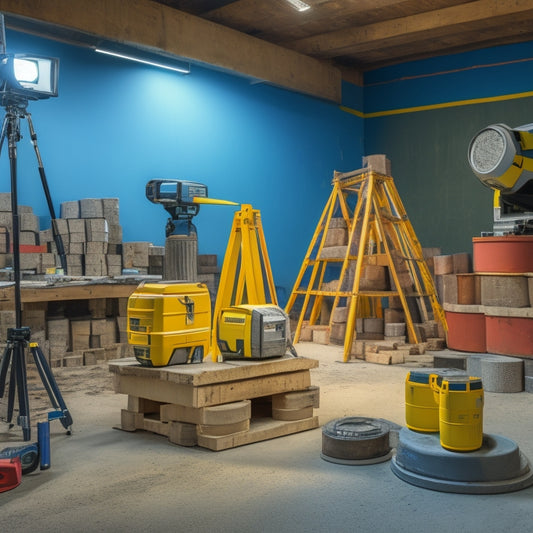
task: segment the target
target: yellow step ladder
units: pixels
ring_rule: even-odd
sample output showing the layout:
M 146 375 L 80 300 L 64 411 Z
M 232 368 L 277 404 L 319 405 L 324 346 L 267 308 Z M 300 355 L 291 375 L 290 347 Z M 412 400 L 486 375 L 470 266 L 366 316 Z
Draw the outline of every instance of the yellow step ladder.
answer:
M 308 320 L 310 325 L 316 325 L 321 313 L 324 298 L 333 299 L 329 324 L 330 328 L 335 310 L 342 302 L 347 308 L 346 331 L 344 341 L 344 363 L 349 360 L 353 342 L 357 338 L 356 318 L 371 317 L 381 318 L 383 299 L 398 297 L 404 312 L 408 339 L 412 344 L 421 342 L 420 334 L 414 326 L 413 315 L 424 321 L 434 320 L 446 329 L 446 322 L 443 310 L 438 301 L 433 281 L 419 243 L 394 184 L 393 178 L 367 168 L 345 173 L 334 172 L 333 189 L 320 218 L 285 310 L 289 314 L 297 302 L 302 301 L 293 343 L 298 342 L 304 320 Z M 366 290 L 361 285 L 362 270 L 368 265 L 387 266 L 390 276 L 390 290 Z M 328 246 L 328 233 L 338 226 L 346 226 L 349 243 L 345 246 Z M 333 271 L 335 279 L 328 280 Z

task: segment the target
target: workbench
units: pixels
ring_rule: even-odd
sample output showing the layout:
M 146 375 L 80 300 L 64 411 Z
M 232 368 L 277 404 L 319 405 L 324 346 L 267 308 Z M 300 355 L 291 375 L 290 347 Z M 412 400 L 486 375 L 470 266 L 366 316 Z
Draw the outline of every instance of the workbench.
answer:
M 319 389 L 311 386 L 310 370 L 319 366 L 317 360 L 301 357 L 286 356 L 281 358 L 261 360 L 231 360 L 215 363 L 207 359 L 202 363 L 152 368 L 142 366 L 132 358 L 109 361 L 109 369 L 113 374 L 113 383 L 115 392 L 128 395 L 128 408 L 121 411 L 121 429 L 128 431 L 145 430 L 167 436 L 172 443 L 188 446 L 198 445 L 216 451 L 282 436 L 318 427 L 318 417 L 312 413 L 319 403 Z
M 35 281 L 21 281 L 21 298 L 22 304 L 27 303 L 108 298 L 128 298 L 142 280 L 151 279 L 160 279 L 160 276 L 124 276 L 111 278 L 107 277 L 93 277 L 73 278 L 66 276 L 54 276 L 47 280 Z M 0 310 L 12 309 L 14 304 L 14 282 L 0 282 Z

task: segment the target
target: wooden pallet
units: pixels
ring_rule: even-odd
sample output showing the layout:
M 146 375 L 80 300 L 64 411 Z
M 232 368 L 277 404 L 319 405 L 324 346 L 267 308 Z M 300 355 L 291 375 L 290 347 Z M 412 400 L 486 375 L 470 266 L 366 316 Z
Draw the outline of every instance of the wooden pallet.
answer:
M 319 427 L 318 417 L 312 411 L 319 406 L 319 388 L 311 386 L 310 369 L 318 367 L 318 360 L 289 357 L 263 361 L 236 361 L 155 368 L 142 367 L 132 359 L 125 359 L 109 362 L 109 368 L 112 373 L 115 392 L 128 394 L 128 407 L 121 412 L 121 429 L 128 431 L 144 430 L 166 436 L 172 443 L 187 446 L 197 445 L 216 451 L 261 441 Z

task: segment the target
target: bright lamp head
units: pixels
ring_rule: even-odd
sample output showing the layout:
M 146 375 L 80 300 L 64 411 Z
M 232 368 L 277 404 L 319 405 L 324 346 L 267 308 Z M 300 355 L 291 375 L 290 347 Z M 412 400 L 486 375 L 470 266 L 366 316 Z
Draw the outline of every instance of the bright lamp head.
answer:
M 517 156 L 521 153 L 520 145 L 515 136 L 514 131 L 504 124 L 496 124 L 488 127 L 480 131 L 471 141 L 468 152 L 468 160 L 473 171 L 483 184 L 493 189 L 504 190 L 512 188 L 513 183 L 506 179 L 506 174 L 513 165 Z
M 0 60 L 0 83 L 3 106 L 22 101 L 43 99 L 57 96 L 59 62 L 58 58 L 53 58 L 29 54 L 4 54 Z

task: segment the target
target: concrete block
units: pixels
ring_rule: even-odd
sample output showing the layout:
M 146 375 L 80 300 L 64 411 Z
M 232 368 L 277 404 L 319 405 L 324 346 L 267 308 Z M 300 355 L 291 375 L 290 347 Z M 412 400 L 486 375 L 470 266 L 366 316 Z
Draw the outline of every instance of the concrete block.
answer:
M 470 263 L 470 255 L 467 253 L 460 253 L 456 254 L 453 254 L 452 259 L 453 269 L 453 273 L 466 273 L 471 271 Z
M 398 323 L 385 323 L 384 329 L 384 333 L 385 337 L 398 337 L 405 336 L 406 325 L 403 321 Z
M 61 219 L 76 219 L 80 217 L 80 208 L 79 201 L 67 201 L 61 203 L 60 208 L 60 215 Z
M 522 359 L 500 357 L 502 358 L 490 357 L 481 360 L 481 374 L 484 390 L 488 392 L 499 392 L 506 393 L 520 392 L 524 390 L 523 363 Z
M 326 238 L 324 243 L 324 247 L 339 246 L 343 246 L 347 245 L 348 241 L 348 233 L 346 228 L 339 227 L 335 228 L 330 227 L 327 232 Z
M 398 323 L 405 322 L 405 314 L 403 309 L 387 308 L 383 310 L 384 320 L 385 324 L 390 323 Z
M 451 368 L 463 370 L 466 370 L 468 356 L 466 354 L 452 353 L 441 353 L 434 355 L 434 366 L 437 368 Z
M 524 381 L 524 388 L 525 392 L 532 393 L 533 393 L 533 376 L 525 376 Z
M 313 342 L 318 344 L 322 344 L 326 345 L 329 344 L 329 337 L 330 333 L 329 331 L 329 327 L 325 326 L 321 327 L 322 326 L 313 326 L 313 335 L 312 333 Z
M 325 247 L 321 249 L 320 259 L 344 259 L 347 253 L 347 246 L 331 246 L 329 247 Z
M 359 288 L 361 290 L 388 290 L 390 286 L 388 272 L 388 268 L 384 266 L 374 265 L 365 265 L 361 274 Z
M 391 176 L 391 162 L 385 154 L 375 154 L 367 156 L 363 156 L 362 162 L 363 168 L 367 168 L 376 172 L 387 176 Z
M 453 255 L 441 255 L 433 257 L 434 265 L 434 275 L 442 275 L 449 274 L 453 273 Z
M 80 212 L 80 218 L 104 218 L 103 207 L 103 203 L 101 198 L 88 198 L 79 200 Z
M 373 333 L 384 334 L 384 324 L 383 319 L 379 318 L 363 318 L 363 333 Z
M 102 198 L 102 208 L 103 216 L 107 221 L 109 225 L 119 225 L 119 198 Z
M 337 306 L 334 310 L 332 314 L 332 322 L 337 323 L 345 323 L 347 320 L 348 311 L 348 307 L 344 306 Z
M 529 306 L 529 298 L 528 279 L 526 276 L 506 275 L 483 275 L 481 278 L 481 305 L 501 307 L 510 307 L 517 308 Z

